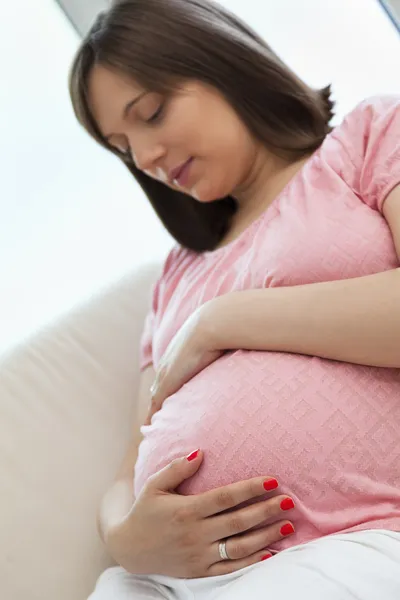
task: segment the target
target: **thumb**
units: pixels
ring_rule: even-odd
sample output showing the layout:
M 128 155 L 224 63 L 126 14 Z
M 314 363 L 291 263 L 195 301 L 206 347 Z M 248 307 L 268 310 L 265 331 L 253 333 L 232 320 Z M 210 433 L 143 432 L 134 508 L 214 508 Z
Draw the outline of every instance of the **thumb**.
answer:
M 149 485 L 153 490 L 164 491 L 173 491 L 184 481 L 192 476 L 198 471 L 203 459 L 203 454 L 200 449 L 198 449 L 187 456 L 182 458 L 175 459 L 165 467 L 159 471 L 149 479 Z

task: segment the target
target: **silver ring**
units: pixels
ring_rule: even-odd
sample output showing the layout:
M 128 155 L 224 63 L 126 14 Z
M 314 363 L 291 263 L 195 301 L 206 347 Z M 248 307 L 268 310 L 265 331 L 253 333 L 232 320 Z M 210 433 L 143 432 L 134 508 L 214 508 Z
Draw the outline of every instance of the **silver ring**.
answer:
M 226 541 L 224 540 L 219 543 L 219 553 L 221 560 L 230 560 L 230 559 L 227 553 L 226 546 Z

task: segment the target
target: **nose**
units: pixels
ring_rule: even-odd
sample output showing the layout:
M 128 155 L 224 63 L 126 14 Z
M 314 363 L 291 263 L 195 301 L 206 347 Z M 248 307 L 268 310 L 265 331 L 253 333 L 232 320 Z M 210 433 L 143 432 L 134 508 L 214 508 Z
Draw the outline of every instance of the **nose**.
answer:
M 136 167 L 140 170 L 156 174 L 158 166 L 158 161 L 165 155 L 165 151 L 162 145 L 158 143 L 153 143 L 150 139 L 142 140 L 140 143 L 136 138 L 135 142 L 131 141 L 131 147 L 132 159 Z

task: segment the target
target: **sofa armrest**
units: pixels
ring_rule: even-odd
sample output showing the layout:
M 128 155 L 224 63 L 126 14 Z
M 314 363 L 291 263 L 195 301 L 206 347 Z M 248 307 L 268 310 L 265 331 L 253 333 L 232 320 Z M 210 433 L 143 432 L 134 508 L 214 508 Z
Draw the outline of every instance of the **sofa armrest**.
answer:
M 110 562 L 97 534 L 96 514 L 99 501 L 114 475 L 130 440 L 138 377 L 138 348 L 144 317 L 149 301 L 149 289 L 159 269 L 153 266 L 130 274 L 63 318 L 40 332 L 0 359 L 0 544 L 1 550 L 0 573 L 2 597 L 17 600 L 84 600 L 89 595 L 99 574 Z

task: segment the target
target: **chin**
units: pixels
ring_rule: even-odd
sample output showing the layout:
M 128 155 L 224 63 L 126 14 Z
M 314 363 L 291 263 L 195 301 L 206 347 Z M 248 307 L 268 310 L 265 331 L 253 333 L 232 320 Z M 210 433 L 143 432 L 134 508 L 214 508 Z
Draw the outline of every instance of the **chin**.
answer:
M 223 198 L 218 197 L 213 197 L 199 198 L 195 197 L 195 198 L 198 202 L 202 204 L 206 204 L 218 201 L 219 200 Z
M 208 193 L 204 193 L 200 189 L 198 193 L 196 189 L 195 193 L 192 192 L 192 197 L 200 203 L 205 203 L 203 204 L 215 202 L 223 199 L 231 194 L 231 192 L 222 192 L 218 193 L 216 192 L 208 191 Z

